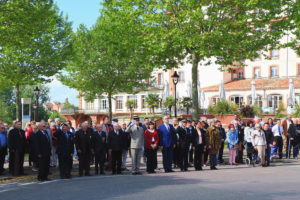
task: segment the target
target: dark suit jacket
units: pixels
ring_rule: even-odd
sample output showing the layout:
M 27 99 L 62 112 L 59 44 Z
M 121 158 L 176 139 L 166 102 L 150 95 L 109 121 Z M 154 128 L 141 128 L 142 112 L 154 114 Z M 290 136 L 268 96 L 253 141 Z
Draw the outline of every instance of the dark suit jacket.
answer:
M 192 141 L 192 135 L 189 135 L 189 130 L 186 131 L 183 127 L 178 127 L 176 131 L 174 132 L 177 132 L 179 136 L 179 139 L 177 141 L 179 144 L 179 148 L 184 149 L 188 149 L 190 144 Z
M 100 154 L 104 152 L 105 152 L 107 144 L 106 146 L 106 133 L 103 131 L 100 132 L 100 135 L 98 131 L 94 131 L 96 132 L 93 132 L 91 139 L 91 148 L 94 150 L 95 154 Z
M 61 130 L 59 130 L 55 132 L 54 135 L 56 138 L 56 153 L 60 156 L 69 156 L 74 153 L 74 137 L 73 133 L 67 131 L 68 137 L 67 139 L 66 133 L 65 133 Z
M 91 129 L 87 129 L 85 132 L 87 133 L 85 135 L 84 131 L 81 129 L 75 133 L 75 144 L 77 151 L 80 150 L 81 150 L 81 154 L 90 154 L 91 152 L 91 139 L 92 133 L 93 133 Z
M 199 145 L 199 136 L 197 130 L 195 130 L 195 132 L 193 134 L 193 146 L 195 146 Z M 204 145 L 205 147 L 206 143 L 206 139 L 205 130 L 201 129 L 200 129 L 202 140 L 202 145 Z
M 20 152 L 24 152 L 25 151 L 25 147 L 26 139 L 24 130 L 21 129 L 19 130 L 15 128 L 11 130 L 10 129 L 8 136 L 8 146 L 11 152 L 11 150 L 12 150 Z
M 126 136 L 124 132 L 120 129 L 119 130 L 119 135 L 118 135 L 113 131 L 110 132 L 108 136 L 108 148 L 113 150 L 114 151 L 126 150 Z
M 45 136 L 40 129 L 36 134 L 35 136 L 36 142 L 36 153 L 37 155 L 41 154 L 43 156 L 41 157 L 50 156 L 51 154 L 51 142 L 50 137 Z M 48 134 L 45 129 L 45 134 Z

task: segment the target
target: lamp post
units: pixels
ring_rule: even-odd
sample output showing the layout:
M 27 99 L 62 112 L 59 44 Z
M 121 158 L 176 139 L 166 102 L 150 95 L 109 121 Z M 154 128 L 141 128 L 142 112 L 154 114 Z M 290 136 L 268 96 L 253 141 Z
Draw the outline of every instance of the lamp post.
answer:
M 176 86 L 179 80 L 179 76 L 177 72 L 178 71 L 174 71 L 174 73 L 171 77 L 173 81 L 175 88 L 174 87 L 175 93 L 175 113 L 174 111 L 175 117 L 177 117 L 177 109 L 176 105 L 177 103 L 176 90 Z
M 38 102 L 39 94 L 40 91 L 37 85 L 36 88 L 34 90 L 36 97 L 36 102 L 34 106 L 35 110 L 34 121 L 37 121 L 38 119 L 38 110 L 39 106 Z

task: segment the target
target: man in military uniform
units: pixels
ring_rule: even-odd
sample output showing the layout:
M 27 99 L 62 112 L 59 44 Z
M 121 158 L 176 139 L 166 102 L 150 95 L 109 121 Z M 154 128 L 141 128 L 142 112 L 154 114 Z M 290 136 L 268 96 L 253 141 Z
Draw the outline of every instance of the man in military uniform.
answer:
M 209 152 L 210 162 L 210 166 L 211 170 L 217 170 L 216 165 L 216 156 L 221 146 L 221 137 L 219 129 L 218 130 L 215 126 L 215 121 L 212 121 L 209 128 L 207 129 L 206 136 L 206 140 Z

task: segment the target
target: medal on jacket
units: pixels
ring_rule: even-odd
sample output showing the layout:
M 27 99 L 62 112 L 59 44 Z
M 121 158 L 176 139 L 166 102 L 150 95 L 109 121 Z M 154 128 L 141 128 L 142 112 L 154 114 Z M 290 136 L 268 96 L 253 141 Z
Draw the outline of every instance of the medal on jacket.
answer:
M 152 138 L 152 144 L 156 143 L 155 142 L 155 140 L 153 136 Z
M 176 133 L 177 138 L 179 141 L 179 135 L 180 134 Z

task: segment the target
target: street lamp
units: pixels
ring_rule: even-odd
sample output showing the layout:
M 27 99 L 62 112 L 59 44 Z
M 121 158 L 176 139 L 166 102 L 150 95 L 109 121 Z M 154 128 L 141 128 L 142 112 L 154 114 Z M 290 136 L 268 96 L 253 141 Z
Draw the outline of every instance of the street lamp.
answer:
M 175 91 L 175 117 L 177 117 L 177 109 L 176 105 L 177 103 L 176 90 L 176 86 L 179 80 L 179 76 L 177 72 L 178 71 L 174 71 L 174 73 L 171 77 L 173 81 L 175 88 L 174 87 Z
M 34 92 L 36 96 L 36 102 L 34 106 L 35 110 L 34 121 L 37 121 L 38 119 L 38 110 L 39 106 L 38 102 L 39 94 L 40 91 L 37 85 L 36 88 L 35 87 Z

